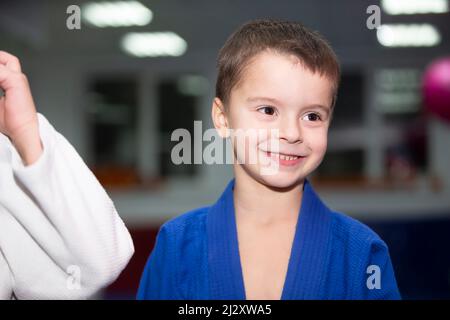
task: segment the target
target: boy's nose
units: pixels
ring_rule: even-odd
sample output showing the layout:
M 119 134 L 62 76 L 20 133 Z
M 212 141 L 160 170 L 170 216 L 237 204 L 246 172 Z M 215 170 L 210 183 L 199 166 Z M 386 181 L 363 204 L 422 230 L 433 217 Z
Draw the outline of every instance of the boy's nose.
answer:
M 302 134 L 301 126 L 299 121 L 296 119 L 290 119 L 288 120 L 283 122 L 280 127 L 280 139 L 285 141 L 289 143 L 301 143 L 303 139 Z

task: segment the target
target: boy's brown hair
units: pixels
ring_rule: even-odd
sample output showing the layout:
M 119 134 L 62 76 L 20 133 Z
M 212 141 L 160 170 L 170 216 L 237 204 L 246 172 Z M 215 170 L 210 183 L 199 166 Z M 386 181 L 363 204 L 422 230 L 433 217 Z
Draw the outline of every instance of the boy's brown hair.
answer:
M 328 43 L 320 34 L 305 27 L 301 23 L 277 20 L 266 19 L 251 21 L 243 25 L 229 37 L 219 52 L 217 61 L 218 75 L 216 83 L 216 95 L 227 107 L 232 89 L 238 84 L 246 67 L 256 55 L 266 50 L 272 50 L 278 53 L 293 55 L 298 58 L 305 67 L 314 73 L 317 72 L 321 75 L 328 77 L 333 83 L 334 94 L 331 107 L 335 105 L 340 76 L 340 69 L 338 60 L 336 55 Z

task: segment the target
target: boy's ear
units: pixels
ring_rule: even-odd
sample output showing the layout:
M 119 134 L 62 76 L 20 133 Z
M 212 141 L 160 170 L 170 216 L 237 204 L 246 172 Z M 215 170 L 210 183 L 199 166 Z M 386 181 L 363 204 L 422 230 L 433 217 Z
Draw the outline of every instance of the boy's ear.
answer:
M 212 106 L 212 119 L 215 127 L 218 132 L 218 133 L 222 138 L 226 138 L 229 136 L 228 123 L 225 108 L 223 104 L 220 99 L 216 97 L 213 101 Z

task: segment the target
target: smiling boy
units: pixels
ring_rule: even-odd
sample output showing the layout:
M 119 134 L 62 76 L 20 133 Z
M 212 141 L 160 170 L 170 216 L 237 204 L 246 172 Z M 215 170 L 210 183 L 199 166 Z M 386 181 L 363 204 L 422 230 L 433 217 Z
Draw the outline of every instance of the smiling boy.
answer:
M 189 212 L 166 223 L 161 227 L 155 246 L 143 273 L 138 294 L 138 299 L 396 299 L 400 298 L 387 246 L 372 230 L 354 219 L 328 209 L 314 191 L 307 178 L 321 163 L 327 147 L 327 134 L 336 97 L 340 72 L 336 56 L 325 40 L 318 34 L 297 23 L 272 20 L 256 20 L 244 25 L 231 35 L 219 53 L 216 95 L 212 107 L 212 116 L 215 127 L 223 138 L 231 138 L 235 160 L 233 167 L 235 177 L 214 205 Z M 274 130 L 278 133 L 276 148 L 268 142 L 274 138 L 269 134 L 260 136 L 256 141 L 239 144 L 230 134 L 230 130 Z M 262 174 L 266 162 L 276 164 L 276 173 Z M 251 163 L 244 156 L 250 153 L 257 154 L 259 161 Z

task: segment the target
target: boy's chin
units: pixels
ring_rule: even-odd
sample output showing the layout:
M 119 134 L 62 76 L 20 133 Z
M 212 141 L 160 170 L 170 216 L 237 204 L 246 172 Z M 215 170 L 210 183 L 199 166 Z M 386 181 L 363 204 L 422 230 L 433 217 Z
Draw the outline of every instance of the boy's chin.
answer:
M 260 181 L 265 185 L 270 188 L 277 189 L 288 190 L 294 188 L 300 184 L 304 181 L 305 177 L 291 173 L 283 172 L 284 173 L 279 173 L 272 175 L 259 175 Z

